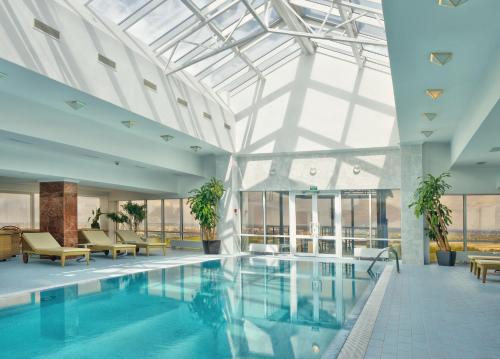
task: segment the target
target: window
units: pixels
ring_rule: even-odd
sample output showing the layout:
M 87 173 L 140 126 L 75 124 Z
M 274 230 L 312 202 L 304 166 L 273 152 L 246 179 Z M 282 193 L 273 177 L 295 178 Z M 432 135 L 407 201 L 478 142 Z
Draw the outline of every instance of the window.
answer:
M 147 200 L 147 236 L 150 237 L 162 238 L 161 225 L 161 200 Z
M 39 229 L 40 227 L 40 208 L 39 204 L 40 202 L 40 198 L 39 193 L 36 193 L 32 196 L 34 196 L 33 203 L 34 209 L 33 207 L 34 219 L 33 228 L 35 229 Z
M 108 18 L 115 23 L 119 23 L 125 19 L 141 7 L 146 4 L 149 0 L 116 0 L 112 1 L 106 0 L 94 0 L 88 5 L 94 12 L 98 14 L 102 14 Z
M 145 235 L 145 223 L 144 221 L 138 226 L 137 233 L 138 235 L 143 236 Z M 118 204 L 118 211 L 126 214 L 123 208 L 123 204 L 124 205 L 129 201 L 119 201 Z M 131 229 L 129 224 L 125 223 L 124 224 L 120 224 L 118 229 L 129 230 Z M 140 205 L 144 205 L 146 201 L 142 200 L 135 200 L 130 202 Z
M 183 240 L 201 240 L 201 233 L 199 224 L 191 213 L 191 210 L 187 202 L 187 198 L 182 200 L 183 206 Z
M 10 226 L 15 226 L 21 228 L 31 228 L 30 196 L 29 194 L 0 193 L 0 211 L 1 215 L 0 220 L 0 227 L 9 225 Z
M 181 218 L 180 207 L 181 199 L 164 199 L 164 236 L 167 242 L 171 239 L 179 240 L 181 237 Z
M 269 244 L 279 244 L 281 250 L 284 248 L 289 249 L 289 198 L 288 193 L 282 192 L 265 192 L 265 198 L 266 210 L 265 214 L 266 224 L 266 242 Z
M 89 217 L 93 217 L 92 211 L 100 207 L 100 201 L 99 197 L 90 197 L 78 196 L 77 201 L 78 201 L 77 208 L 78 208 L 77 213 L 77 221 L 78 221 L 77 225 L 79 229 L 84 228 L 90 228 L 91 218 L 89 222 Z
M 264 243 L 264 224 L 263 201 L 263 192 L 241 192 L 241 220 L 242 227 L 241 231 L 244 236 L 242 236 L 242 244 L 241 246 L 243 250 L 247 250 L 250 243 Z
M 500 196 L 496 195 L 466 195 L 467 207 L 467 251 L 496 252 L 500 251 Z

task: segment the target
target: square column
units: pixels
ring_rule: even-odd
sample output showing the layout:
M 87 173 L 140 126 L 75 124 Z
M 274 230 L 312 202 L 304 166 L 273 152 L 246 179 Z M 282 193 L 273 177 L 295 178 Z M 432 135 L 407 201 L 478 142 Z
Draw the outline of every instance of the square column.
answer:
M 426 246 L 428 254 L 428 245 L 427 240 L 424 235 L 424 225 L 422 217 L 418 218 L 415 216 L 413 208 L 408 208 L 413 199 L 414 193 L 417 188 L 420 181 L 419 177 L 423 176 L 422 145 L 401 145 L 401 230 L 402 252 L 402 258 L 405 263 L 414 264 L 422 264 L 427 263 Z
M 40 232 L 48 232 L 63 246 L 74 247 L 78 244 L 77 231 L 77 198 L 78 186 L 76 183 L 60 181 L 58 182 L 40 182 Z

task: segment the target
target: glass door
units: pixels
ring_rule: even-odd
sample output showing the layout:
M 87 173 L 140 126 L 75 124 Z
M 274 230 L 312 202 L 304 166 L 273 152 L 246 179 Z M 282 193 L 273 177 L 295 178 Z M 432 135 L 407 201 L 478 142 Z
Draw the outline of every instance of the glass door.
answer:
M 341 254 L 341 248 L 337 248 L 340 241 L 336 241 L 337 232 L 336 227 L 340 228 L 340 215 L 335 212 L 340 210 L 340 194 L 332 193 L 307 192 L 305 193 L 290 194 L 290 224 L 292 244 L 292 253 L 299 255 L 309 255 L 316 256 L 318 255 L 337 256 Z

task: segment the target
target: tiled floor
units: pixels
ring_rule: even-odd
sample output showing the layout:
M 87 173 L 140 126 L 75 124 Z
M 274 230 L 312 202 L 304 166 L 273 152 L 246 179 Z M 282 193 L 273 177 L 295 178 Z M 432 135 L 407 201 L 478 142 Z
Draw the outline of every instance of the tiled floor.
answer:
M 42 260 L 32 257 L 28 264 L 23 264 L 20 256 L 0 263 L 0 296 L 7 294 L 24 291 L 59 286 L 76 282 L 115 276 L 125 275 L 131 273 L 203 261 L 212 258 L 219 258 L 225 256 L 208 256 L 198 251 L 178 250 L 168 250 L 166 257 L 159 254 L 148 256 L 140 255 L 136 257 L 130 256 L 119 256 L 115 261 L 101 253 L 91 255 L 95 260 L 91 261 L 89 267 L 83 262 L 76 262 L 76 260 L 69 260 L 63 269 L 58 261 Z
M 488 276 L 487 284 L 483 284 L 470 273 L 468 267 L 462 266 L 448 268 L 435 265 L 427 266 L 404 266 L 400 275 L 395 274 L 388 287 L 369 344 L 365 359 L 380 358 L 454 358 L 500 358 L 500 274 Z

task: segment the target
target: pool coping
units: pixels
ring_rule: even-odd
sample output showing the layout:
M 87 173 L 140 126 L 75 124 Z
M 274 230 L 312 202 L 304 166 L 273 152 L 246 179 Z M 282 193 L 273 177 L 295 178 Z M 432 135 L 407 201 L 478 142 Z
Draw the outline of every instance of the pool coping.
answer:
M 338 353 L 337 359 L 363 359 L 366 354 L 368 346 L 380 309 L 384 297 L 391 277 L 394 275 L 394 265 L 388 263 L 384 269 L 364 306 L 364 307 L 347 337 L 339 352 L 330 346 L 323 355 L 322 358 L 333 358 Z

